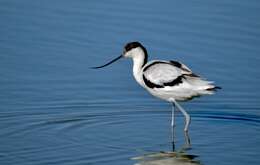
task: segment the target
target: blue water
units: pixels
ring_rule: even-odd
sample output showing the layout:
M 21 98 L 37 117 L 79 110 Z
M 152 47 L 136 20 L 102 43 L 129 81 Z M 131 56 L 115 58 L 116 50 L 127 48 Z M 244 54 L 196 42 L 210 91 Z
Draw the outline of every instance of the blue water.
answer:
M 184 63 L 197 73 L 213 81 L 224 89 L 212 96 L 201 97 L 182 104 L 192 117 L 192 121 L 189 133 L 191 145 L 183 154 L 198 156 L 194 160 L 206 165 L 231 165 L 260 164 L 260 45 L 260 1 L 228 0 L 191 0 L 187 1 L 173 0 L 157 1 L 153 0 L 133 1 L 112 0 L 88 1 L 70 1 L 0 0 L 0 7 L 0 111 L 0 164 L 7 165 L 19 164 L 24 165 L 73 165 L 112 164 L 129 165 L 138 163 L 177 164 L 185 164 L 188 160 L 176 162 L 176 157 L 160 156 L 147 161 L 135 158 L 170 152 L 172 148 L 171 140 L 170 121 L 171 108 L 170 104 L 152 97 L 134 81 L 132 74 L 132 64 L 130 60 L 123 60 L 102 70 L 90 70 L 90 66 L 100 65 L 121 54 L 123 45 L 130 41 L 141 41 L 147 49 L 151 59 L 178 60 Z M 183 116 L 177 113 L 175 144 L 176 152 L 181 150 L 185 142 L 183 132 Z

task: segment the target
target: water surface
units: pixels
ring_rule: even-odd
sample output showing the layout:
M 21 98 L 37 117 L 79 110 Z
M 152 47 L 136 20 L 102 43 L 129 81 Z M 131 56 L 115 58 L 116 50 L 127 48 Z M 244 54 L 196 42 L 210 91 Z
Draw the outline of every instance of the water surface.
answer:
M 141 163 L 173 163 L 178 158 L 169 154 L 172 150 L 170 124 L 171 108 L 169 104 L 152 97 L 136 83 L 132 76 L 131 61 L 123 60 L 103 70 L 90 70 L 89 67 L 101 64 L 119 55 L 125 42 L 136 41 L 142 42 L 148 50 L 151 59 L 178 60 L 183 62 L 200 75 L 214 81 L 223 88 L 216 95 L 198 98 L 182 104 L 192 117 L 189 135 L 192 145 L 181 154 L 194 156 L 191 162 L 181 162 L 182 164 L 189 163 L 232 165 L 259 164 L 260 148 L 260 72 L 259 68 L 260 62 L 260 2 L 256 0 L 246 1 L 241 0 L 233 1 L 229 0 L 211 1 L 194 0 L 184 1 L 175 0 L 157 1 L 124 1 L 116 0 L 108 1 L 66 1 L 1 0 L 0 4 L 1 34 L 0 43 L 0 164 L 36 165 L 41 164 L 69 165 L 92 164 L 116 164 L 125 165 Z M 177 123 L 175 141 L 176 154 L 181 151 L 185 142 L 183 131 L 183 116 L 177 113 Z

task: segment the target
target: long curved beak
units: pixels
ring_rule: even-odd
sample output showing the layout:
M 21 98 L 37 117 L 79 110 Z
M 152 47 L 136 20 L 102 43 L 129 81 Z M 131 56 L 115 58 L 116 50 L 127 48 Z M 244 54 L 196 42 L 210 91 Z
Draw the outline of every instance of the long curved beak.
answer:
M 91 67 L 91 69 L 97 69 L 105 67 L 113 63 L 123 57 L 123 55 L 120 55 L 120 56 L 105 64 L 101 66 L 95 67 Z

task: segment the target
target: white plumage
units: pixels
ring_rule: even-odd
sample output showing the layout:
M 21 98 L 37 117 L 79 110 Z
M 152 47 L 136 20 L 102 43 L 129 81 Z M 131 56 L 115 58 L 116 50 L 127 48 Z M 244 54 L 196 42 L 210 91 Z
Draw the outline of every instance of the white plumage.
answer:
M 202 95 L 207 94 L 213 94 L 215 87 L 212 83 L 203 79 L 199 76 L 195 74 L 185 65 L 175 61 L 160 61 L 152 61 L 146 64 L 142 69 L 143 75 L 149 82 L 155 84 L 153 88 L 152 87 L 147 88 L 145 83 L 142 85 L 153 95 L 167 101 L 174 99 L 178 101 L 183 101 L 189 99 L 193 97 Z M 156 85 L 160 85 L 157 88 Z M 180 65 L 175 64 L 181 64 Z
M 104 67 L 114 62 L 123 57 L 128 58 L 132 58 L 133 62 L 133 74 L 136 81 L 150 93 L 154 96 L 169 102 L 173 103 L 172 116 L 172 120 L 171 124 L 173 128 L 175 126 L 174 115 L 175 105 L 182 112 L 185 117 L 185 121 L 186 121 L 184 129 L 187 132 L 190 121 L 190 117 L 186 111 L 179 105 L 177 101 L 183 101 L 191 99 L 194 97 L 209 94 L 213 94 L 216 89 L 220 88 L 213 85 L 213 82 L 206 80 L 195 74 L 185 65 L 179 62 L 175 61 L 167 61 L 159 60 L 151 61 L 147 63 L 148 56 L 147 51 L 143 45 L 138 42 L 131 42 L 126 44 L 124 48 L 123 54 L 110 62 L 104 65 L 98 67 L 94 67 L 95 69 Z

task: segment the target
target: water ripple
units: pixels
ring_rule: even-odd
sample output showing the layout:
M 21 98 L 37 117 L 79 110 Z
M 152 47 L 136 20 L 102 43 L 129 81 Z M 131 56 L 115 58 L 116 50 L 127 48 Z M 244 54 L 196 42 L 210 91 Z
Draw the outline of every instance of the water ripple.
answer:
M 202 74 L 224 88 L 215 96 L 199 98 L 184 105 L 192 116 L 191 137 L 194 141 L 192 151 L 196 151 L 205 164 L 211 164 L 216 161 L 222 164 L 259 164 L 259 149 L 255 146 L 259 144 L 260 113 L 259 105 L 259 68 L 260 58 L 259 54 L 260 32 L 259 13 L 260 5 L 257 0 L 247 1 L 237 0 L 203 1 L 199 0 L 181 1 L 127 1 L 113 0 L 108 3 L 104 1 L 62 1 L 37 1 L 29 0 L 25 2 L 14 0 L 4 0 L 0 2 L 1 33 L 0 44 L 1 64 L 0 77 L 0 133 L 1 137 L 0 164 L 135 164 L 129 158 L 133 157 L 140 152 L 169 150 L 170 138 L 170 105 L 154 99 L 142 89 L 135 84 L 129 64 L 122 61 L 104 70 L 95 72 L 87 68 L 121 53 L 123 44 L 129 41 L 138 40 L 145 44 L 152 59 L 170 59 L 183 61 L 197 73 Z M 183 116 L 177 112 L 176 141 L 178 146 L 181 142 L 180 134 L 183 128 Z

